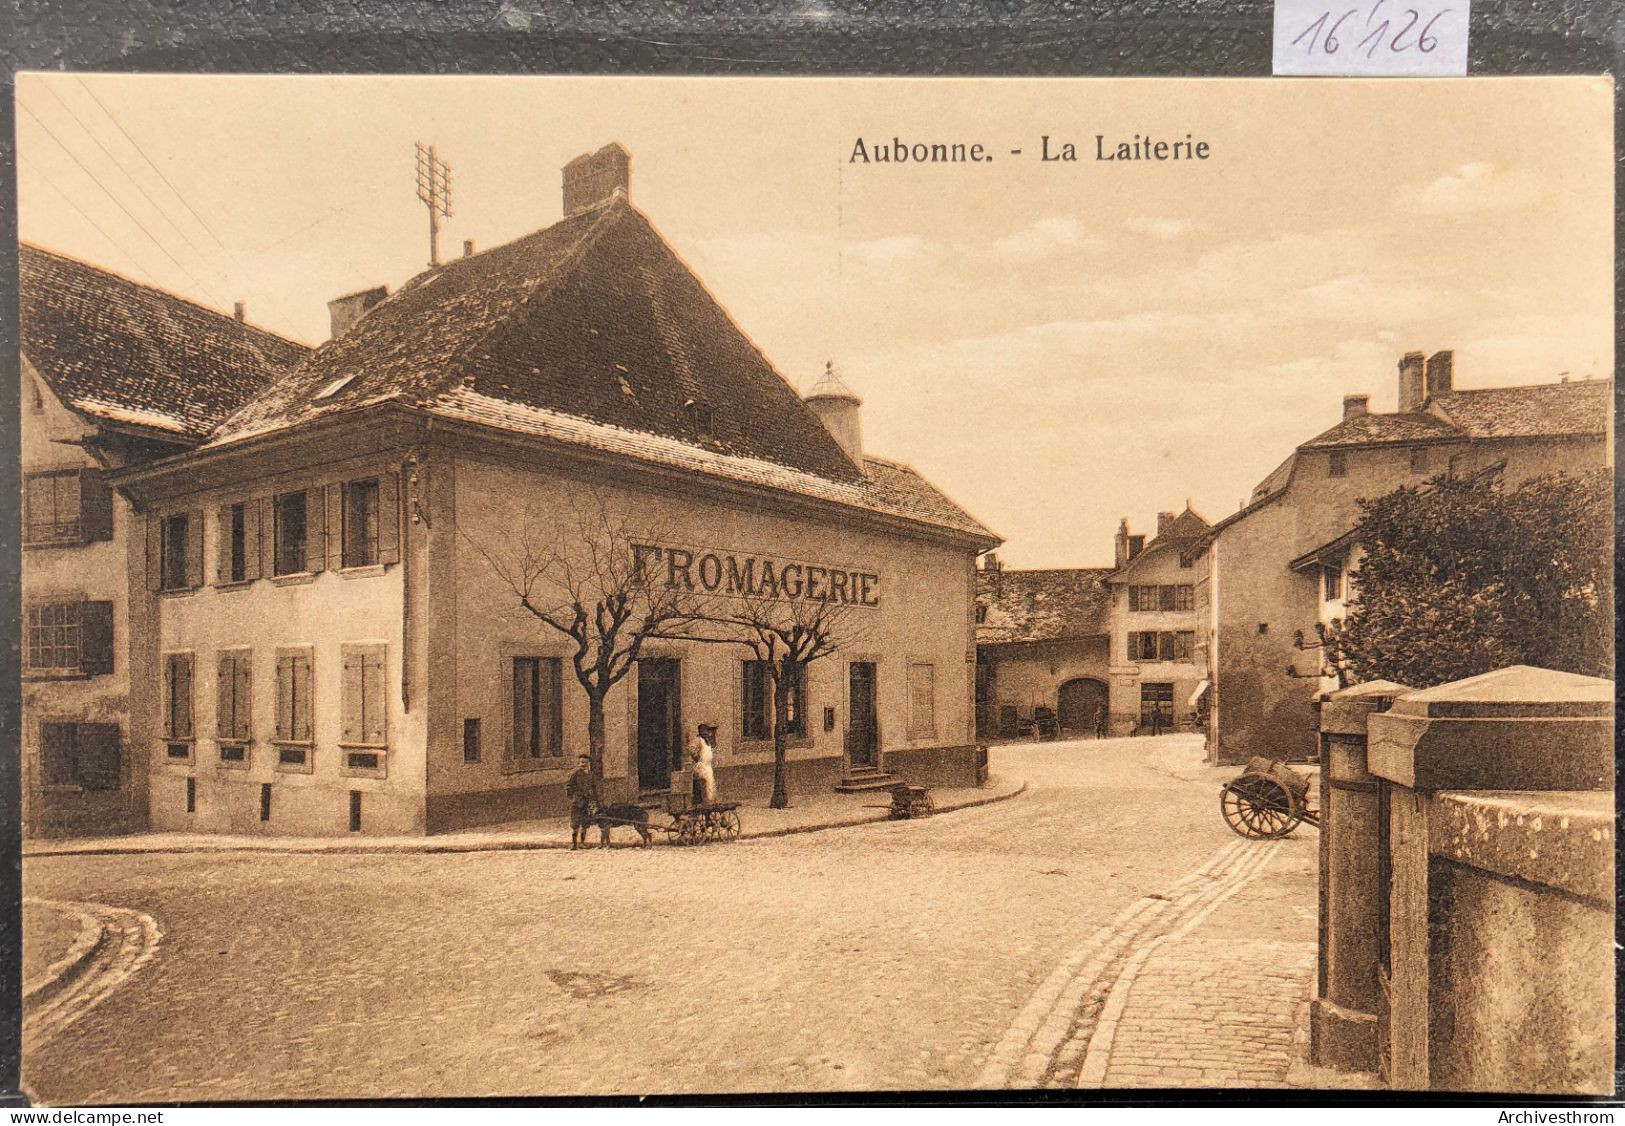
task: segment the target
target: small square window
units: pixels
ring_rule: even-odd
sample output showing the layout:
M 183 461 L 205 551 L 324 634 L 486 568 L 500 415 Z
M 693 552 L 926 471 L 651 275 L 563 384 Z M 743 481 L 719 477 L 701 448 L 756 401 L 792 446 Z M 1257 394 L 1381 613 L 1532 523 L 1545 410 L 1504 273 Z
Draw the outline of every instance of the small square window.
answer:
M 1260 622 L 1257 627 L 1257 633 L 1260 635 L 1264 635 L 1268 633 L 1268 623 Z
M 1328 470 L 1330 477 L 1339 478 L 1347 476 L 1347 455 L 1345 450 L 1334 450 L 1329 453 Z
M 247 757 L 247 748 L 242 745 L 222 745 L 219 749 L 219 755 L 221 762 L 229 764 L 245 764 Z
M 166 757 L 172 760 L 189 760 L 191 755 L 191 745 L 182 743 L 180 744 L 168 744 L 166 747 Z
M 377 770 L 380 764 L 380 754 L 372 752 L 348 752 L 346 756 L 346 766 L 352 769 Z
M 289 766 L 305 766 L 308 761 L 308 751 L 302 748 L 280 747 L 278 753 L 278 761 L 280 765 Z

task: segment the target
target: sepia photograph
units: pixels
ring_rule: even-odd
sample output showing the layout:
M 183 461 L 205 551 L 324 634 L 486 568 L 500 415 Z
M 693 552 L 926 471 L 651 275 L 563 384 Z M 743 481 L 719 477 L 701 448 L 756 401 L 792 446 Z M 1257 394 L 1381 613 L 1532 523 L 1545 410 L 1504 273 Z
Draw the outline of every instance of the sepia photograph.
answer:
M 22 1093 L 37 1106 L 473 1098 L 748 1097 L 1066 1092 L 1073 1098 L 1408 1092 L 1615 1095 L 1614 84 L 1607 76 L 1426 79 L 455 77 L 55 73 L 15 78 L 21 563 Z

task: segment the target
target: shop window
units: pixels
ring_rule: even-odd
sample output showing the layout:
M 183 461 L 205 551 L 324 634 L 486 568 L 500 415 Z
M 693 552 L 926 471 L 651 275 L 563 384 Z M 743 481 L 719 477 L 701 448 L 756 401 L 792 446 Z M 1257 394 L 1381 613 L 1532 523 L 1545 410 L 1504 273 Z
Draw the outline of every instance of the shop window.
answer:
M 251 653 L 247 650 L 222 651 L 218 656 L 216 682 L 216 738 L 220 748 L 221 761 L 229 764 L 246 761 L 246 745 L 252 740 L 252 694 Z
M 90 676 L 108 674 L 113 671 L 113 608 L 111 602 L 87 602 L 69 601 L 29 606 L 25 614 L 24 662 L 26 672 L 36 676 Z
M 163 668 L 162 734 L 164 741 L 185 746 L 194 737 L 193 714 L 193 662 L 191 653 L 165 654 Z M 170 757 L 180 757 L 172 753 Z
M 279 744 L 278 765 L 302 767 L 309 765 L 306 750 L 313 741 L 313 659 L 310 650 L 279 651 L 276 660 L 276 697 L 274 739 Z
M 24 543 L 30 545 L 76 544 L 110 540 L 112 536 L 112 494 L 99 470 L 89 468 L 29 474 L 24 481 Z
M 1329 453 L 1328 468 L 1328 476 L 1335 478 L 1346 477 L 1348 472 L 1347 457 L 1347 452 L 1342 450 L 1334 450 Z
M 116 724 L 70 723 L 42 723 L 40 760 L 41 782 L 46 787 L 75 787 L 87 790 L 117 790 L 121 780 L 120 728 Z
M 1140 687 L 1140 724 L 1146 727 L 1155 727 L 1166 730 L 1171 728 L 1173 717 L 1173 683 L 1143 683 Z
M 512 735 L 508 752 L 508 759 L 519 762 L 537 762 L 561 757 L 563 753 L 562 710 L 562 662 L 559 658 L 517 657 L 512 660 Z
M 911 663 L 908 668 L 909 711 L 908 726 L 908 738 L 912 740 L 935 738 L 934 689 L 934 665 L 927 663 Z
M 342 668 L 341 744 L 347 747 L 381 748 L 387 746 L 387 697 L 385 667 L 385 647 L 381 645 L 344 645 L 341 650 Z

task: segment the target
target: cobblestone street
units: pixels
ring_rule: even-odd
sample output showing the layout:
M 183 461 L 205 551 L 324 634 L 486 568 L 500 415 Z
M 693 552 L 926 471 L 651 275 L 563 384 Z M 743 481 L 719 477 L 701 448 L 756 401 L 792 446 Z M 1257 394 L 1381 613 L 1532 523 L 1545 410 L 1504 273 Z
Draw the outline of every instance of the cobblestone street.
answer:
M 1029 780 L 1028 792 L 1005 802 L 927 819 L 710 847 L 405 855 L 163 854 L 35 857 L 25 863 L 26 894 L 39 899 L 99 904 L 149 915 L 162 937 L 153 956 L 86 1011 L 27 1044 L 24 1086 L 45 1103 L 446 1095 L 963 1088 L 973 1086 L 1209 1086 L 1284 1083 L 1312 971 L 1315 921 L 1313 830 L 1281 843 L 1244 842 L 1225 829 L 1217 810 L 1218 772 L 1199 767 L 1200 738 L 1173 737 L 994 747 L 995 773 Z

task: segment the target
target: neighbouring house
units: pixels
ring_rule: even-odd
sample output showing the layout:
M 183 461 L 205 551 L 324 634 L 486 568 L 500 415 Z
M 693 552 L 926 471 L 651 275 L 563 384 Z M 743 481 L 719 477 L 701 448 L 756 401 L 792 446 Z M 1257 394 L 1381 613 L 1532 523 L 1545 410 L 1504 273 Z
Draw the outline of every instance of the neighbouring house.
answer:
M 202 442 L 215 425 L 303 358 L 308 348 L 246 322 L 242 305 L 233 317 L 32 244 L 19 247 L 21 384 L 22 552 L 22 728 L 20 741 L 23 827 L 30 836 L 127 831 L 147 824 L 146 749 L 132 742 L 129 711 L 131 635 L 127 578 L 142 556 L 142 518 L 104 479 L 110 471 L 170 456 Z
M 196 450 L 131 469 L 117 479 L 144 511 L 146 557 L 135 565 L 134 743 L 151 764 L 151 823 L 165 829 L 304 834 L 417 833 L 563 812 L 566 780 L 588 740 L 588 698 L 571 671 L 575 645 L 527 613 L 495 564 L 518 569 L 526 536 L 560 547 L 574 569 L 630 567 L 650 585 L 729 599 L 835 602 L 845 612 L 834 655 L 809 666 L 790 703 L 790 790 L 883 782 L 890 771 L 910 780 L 973 785 L 980 769 L 972 718 L 974 560 L 999 539 L 911 469 L 862 449 L 858 398 L 830 369 L 805 400 L 758 350 L 630 200 L 630 156 L 614 144 L 565 166 L 563 219 L 519 240 L 428 269 L 391 293 L 381 286 L 331 302 L 334 335 L 292 373 L 238 409 Z M 741 647 L 673 637 L 650 642 L 606 700 L 604 770 L 608 794 L 651 801 L 682 797 L 689 782 L 683 745 L 698 723 L 715 725 L 715 777 L 723 797 L 766 797 L 773 769 L 762 669 Z M 575 538 L 583 511 L 647 537 L 623 558 L 592 557 Z
M 1187 549 L 1208 531 L 1208 522 L 1187 507 L 1182 513 L 1159 513 L 1157 535 L 1132 534 L 1125 519 L 1116 535 L 1114 567 L 1035 570 L 1009 570 L 990 552 L 978 573 L 977 640 L 977 729 L 988 739 L 1029 735 L 1037 716 L 1053 718 L 1061 735 L 1123 735 L 1188 728 L 1198 723 L 1206 672 L 1197 643 L 1193 572 L 1184 560 Z
M 1209 718 L 1209 755 L 1217 762 L 1238 763 L 1255 754 L 1302 761 L 1314 756 L 1316 744 L 1312 702 L 1323 685 L 1314 626 L 1343 610 L 1360 551 L 1350 533 L 1360 518 L 1358 502 L 1442 474 L 1463 474 L 1499 464 L 1510 483 L 1561 470 L 1581 471 L 1612 463 L 1610 412 L 1613 384 L 1609 379 L 1572 380 L 1527 386 L 1468 389 L 1455 388 L 1453 353 L 1408 353 L 1398 362 L 1399 410 L 1390 414 L 1370 412 L 1368 395 L 1347 396 L 1339 423 L 1304 443 L 1258 485 L 1244 508 L 1216 524 L 1190 551 L 1211 678 Z

